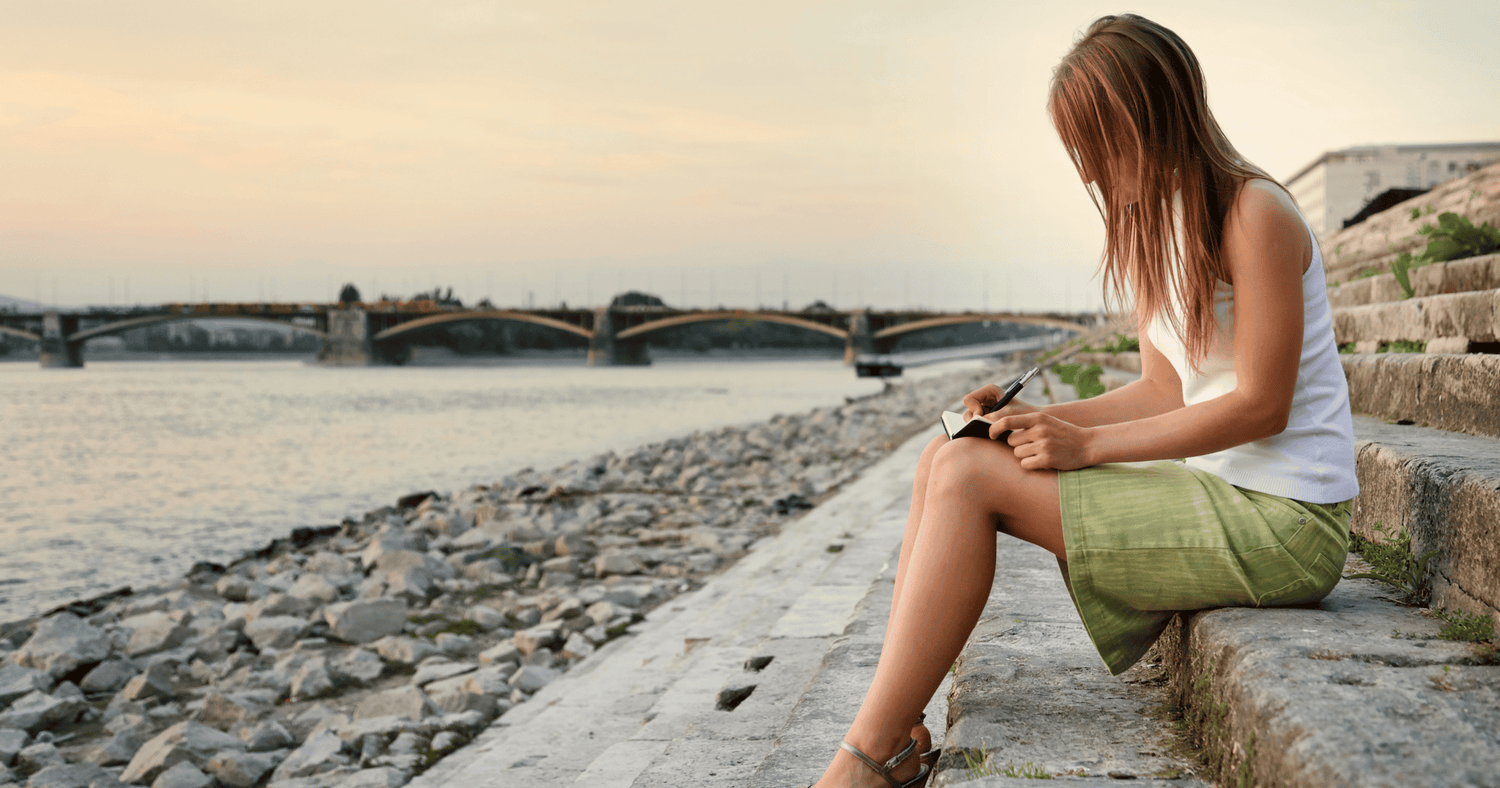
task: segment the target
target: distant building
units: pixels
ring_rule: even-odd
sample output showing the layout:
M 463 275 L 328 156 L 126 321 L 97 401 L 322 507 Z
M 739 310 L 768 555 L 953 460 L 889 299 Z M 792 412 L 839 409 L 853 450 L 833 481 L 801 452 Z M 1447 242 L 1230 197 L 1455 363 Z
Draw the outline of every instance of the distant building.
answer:
M 1500 159 L 1500 141 L 1489 142 L 1419 145 L 1364 146 L 1327 152 L 1285 182 L 1319 237 L 1340 229 L 1365 206 L 1390 189 L 1428 189 L 1439 183 L 1469 174 Z

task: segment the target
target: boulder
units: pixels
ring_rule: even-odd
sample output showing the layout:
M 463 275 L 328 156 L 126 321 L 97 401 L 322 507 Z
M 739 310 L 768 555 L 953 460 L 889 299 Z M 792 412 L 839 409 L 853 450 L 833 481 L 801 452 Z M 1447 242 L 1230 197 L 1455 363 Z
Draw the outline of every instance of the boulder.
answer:
M 272 782 L 308 776 L 320 773 L 345 764 L 347 760 L 340 755 L 346 743 L 330 730 L 312 736 L 302 745 L 290 753 L 276 768 L 272 777 Z
M 432 574 L 425 568 L 418 566 L 409 566 L 381 574 L 386 584 L 386 594 L 417 602 L 429 599 L 438 593 Z
M 70 764 L 58 762 L 46 767 L 31 776 L 27 784 L 29 788 L 89 788 L 93 786 L 111 786 L 119 784 L 112 775 L 98 765 L 89 763 L 76 763 Z
M 547 624 L 538 626 L 516 633 L 513 639 L 516 648 L 523 655 L 528 655 L 540 649 L 550 648 L 561 643 L 560 626 L 553 624 Z
M 503 642 L 478 654 L 481 665 L 495 665 L 508 663 L 513 664 L 519 664 L 522 655 L 513 642 Z
M 533 694 L 561 675 L 560 671 L 552 668 L 536 665 L 524 665 L 512 675 L 509 681 L 509 686 L 513 689 L 517 689 L 528 694 Z
M 131 657 L 144 656 L 175 648 L 183 644 L 193 633 L 193 629 L 181 622 L 182 615 L 164 612 L 151 612 L 125 619 L 121 625 L 131 630 L 130 638 L 124 650 Z
M 224 750 L 245 750 L 245 741 L 194 721 L 184 721 L 171 726 L 142 746 L 120 775 L 120 780 L 127 783 L 144 784 L 153 781 L 164 772 L 177 764 L 186 762 L 196 767 L 206 766 L 209 760 Z
M 242 728 L 239 732 L 239 736 L 245 743 L 246 749 L 250 752 L 270 752 L 291 746 L 295 741 L 291 734 L 280 724 L 274 720 L 267 720 L 251 728 Z
M 464 689 L 475 694 L 480 694 L 497 696 L 508 695 L 510 690 L 509 679 L 518 669 L 515 664 L 507 663 L 499 666 L 481 669 L 465 677 Z
M 355 721 L 384 716 L 403 716 L 413 720 L 419 720 L 435 712 L 435 708 L 430 699 L 422 690 L 415 686 L 407 686 L 370 695 L 360 702 L 353 715 Z
M 384 671 L 384 662 L 375 653 L 363 648 L 355 648 L 329 663 L 329 670 L 337 682 L 359 685 L 368 684 L 378 679 Z
M 272 592 L 263 599 L 249 605 L 244 612 L 247 622 L 263 617 L 274 616 L 287 616 L 301 618 L 305 617 L 313 608 L 314 604 L 304 599 L 287 592 Z
M 415 551 L 423 549 L 420 540 L 416 537 L 399 528 L 389 528 L 376 535 L 361 554 L 361 563 L 368 569 L 376 566 L 382 557 L 388 552 L 404 551 L 408 550 Z
M 20 729 L 32 734 L 59 725 L 74 722 L 89 706 L 81 697 L 61 697 L 35 691 L 18 699 L 6 710 L 0 713 L 0 729 Z
M 353 575 L 357 568 L 354 563 L 340 555 L 325 551 L 319 551 L 309 558 L 303 567 L 304 573 L 304 578 L 310 574 L 335 577 L 347 577 Z
M 320 574 L 303 574 L 295 584 L 288 589 L 288 595 L 297 598 L 320 604 L 327 604 L 337 601 L 341 595 L 339 587 Z
M 472 651 L 474 647 L 474 639 L 465 635 L 448 632 L 437 633 L 434 639 L 435 646 L 447 655 L 458 656 L 466 654 Z
M 152 698 L 171 698 L 174 694 L 173 678 L 176 673 L 175 667 L 166 662 L 158 662 L 145 671 L 129 679 L 116 697 L 134 701 L 142 701 Z
M 210 760 L 205 767 L 207 772 L 215 777 L 219 783 L 230 788 L 253 788 L 285 759 L 289 750 L 279 750 L 264 752 L 243 752 L 230 750 L 220 753 Z
M 86 756 L 87 761 L 103 766 L 114 766 L 128 763 L 134 755 L 147 740 L 145 733 L 139 728 L 128 728 L 116 734 L 90 751 Z
M 16 665 L 46 671 L 55 678 L 60 678 L 83 666 L 101 662 L 109 656 L 112 643 L 108 633 L 67 612 L 63 612 L 41 621 L 32 637 L 12 655 L 11 660 Z
M 596 649 L 590 641 L 579 633 L 575 632 L 569 636 L 561 649 L 563 656 L 573 659 L 582 659 L 594 653 Z
M 30 736 L 26 731 L 19 729 L 0 729 L 0 766 L 9 766 L 15 758 L 30 742 Z
M 439 653 L 438 649 L 427 641 L 408 637 L 387 637 L 373 644 L 379 656 L 389 661 L 410 665 L 415 664 L 428 657 Z
M 264 650 L 268 648 L 281 649 L 291 646 L 307 631 L 310 623 L 301 618 L 289 616 L 263 616 L 246 622 L 244 633 L 252 642 L 257 650 Z
M 475 671 L 478 667 L 476 663 L 453 662 L 438 662 L 426 664 L 419 667 L 410 683 L 415 686 L 423 686 L 432 682 L 450 678 Z
M 261 599 L 271 592 L 271 588 L 264 584 L 240 575 L 225 575 L 215 585 L 215 591 L 225 599 L 234 602 L 246 602 Z
M 55 681 L 52 675 L 47 671 L 15 665 L 4 665 L 0 670 L 0 708 L 23 696 L 35 691 L 47 692 L 51 689 Z
M 502 613 L 495 609 L 484 605 L 475 605 L 466 611 L 465 618 L 474 622 L 486 631 L 492 631 L 504 625 L 506 619 Z
M 319 697 L 334 691 L 334 683 L 330 675 L 326 659 L 320 656 L 309 659 L 303 663 L 292 680 L 289 689 L 292 700 L 297 701 Z
M 198 767 L 186 762 L 179 762 L 161 773 L 153 782 L 151 788 L 210 788 L 213 784 L 213 778 L 205 774 Z
M 333 635 L 343 641 L 359 644 L 369 643 L 401 631 L 407 620 L 407 604 L 400 599 L 376 599 L 372 600 L 361 600 L 332 604 L 325 608 L 324 615 Z
M 61 764 L 65 762 L 62 755 L 54 744 L 50 742 L 38 742 L 29 745 L 21 750 L 16 759 L 17 768 L 24 772 L 33 773 L 38 772 L 53 764 Z
M 595 560 L 595 575 L 601 578 L 610 575 L 628 575 L 641 573 L 644 569 L 643 565 L 634 557 L 621 552 L 608 552 L 598 556 Z
M 126 685 L 129 680 L 142 671 L 132 663 L 125 660 L 107 660 L 98 664 L 81 679 L 80 688 L 86 692 L 93 693 L 116 692 Z
M 237 725 L 254 721 L 260 714 L 259 705 L 239 695 L 231 697 L 212 690 L 204 698 L 202 704 L 194 716 L 197 721 L 222 731 L 228 731 Z

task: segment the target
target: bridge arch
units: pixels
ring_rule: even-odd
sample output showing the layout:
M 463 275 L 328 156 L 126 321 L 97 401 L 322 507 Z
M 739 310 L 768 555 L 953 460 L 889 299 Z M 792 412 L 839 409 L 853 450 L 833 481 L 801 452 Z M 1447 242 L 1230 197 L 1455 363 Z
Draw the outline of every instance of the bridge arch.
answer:
M 329 336 L 326 331 L 286 320 L 248 315 L 220 315 L 182 314 L 180 315 L 152 315 L 126 319 L 88 329 L 80 330 L 66 337 L 66 341 L 71 344 L 79 343 L 98 337 L 116 334 L 133 329 L 161 323 L 189 321 L 210 319 L 218 321 L 238 321 L 264 323 L 312 334 L 324 340 Z
M 1076 332 L 1088 330 L 1086 326 L 1060 319 L 1041 316 L 1003 313 L 976 314 L 945 315 L 923 319 L 884 328 L 873 333 L 873 338 L 878 341 L 892 339 L 905 334 L 934 328 L 983 322 L 1004 322 L 1037 325 Z
M 657 331 L 675 327 L 705 322 L 745 320 L 777 323 L 799 327 L 819 332 L 847 341 L 850 334 L 847 330 L 808 319 L 786 314 L 761 312 L 712 312 L 679 315 L 655 320 L 620 331 L 614 336 L 618 341 L 638 338 Z
M 41 336 L 21 329 L 0 325 L 0 333 L 6 334 L 39 343 L 43 340 Z
M 397 338 L 405 334 L 448 323 L 482 320 L 504 321 L 508 320 L 544 326 L 557 329 L 589 339 L 593 337 L 592 331 L 570 323 L 545 316 L 502 310 L 487 310 L 436 314 L 403 323 L 380 331 L 371 337 L 371 341 L 380 342 Z

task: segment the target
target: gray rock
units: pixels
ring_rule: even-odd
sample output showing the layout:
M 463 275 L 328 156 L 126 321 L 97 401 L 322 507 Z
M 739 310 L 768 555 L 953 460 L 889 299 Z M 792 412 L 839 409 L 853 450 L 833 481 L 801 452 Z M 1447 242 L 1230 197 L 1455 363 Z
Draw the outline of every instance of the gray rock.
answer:
M 425 601 L 437 595 L 437 589 L 432 575 L 426 568 L 419 566 L 408 566 L 380 574 L 386 584 L 386 594 L 396 596 L 415 602 Z
M 121 731 L 89 752 L 86 756 L 87 761 L 103 766 L 112 766 L 128 763 L 139 749 L 147 742 L 147 736 L 143 730 L 135 728 L 128 728 Z
M 286 592 L 273 592 L 263 599 L 249 605 L 245 611 L 245 617 L 248 622 L 264 617 L 275 616 L 283 616 L 303 618 L 313 609 L 314 604 L 305 599 L 298 597 Z
M 230 788 L 254 788 L 286 758 L 289 750 L 279 750 L 263 752 L 243 752 L 230 750 L 223 752 L 213 757 L 206 765 L 206 771 L 214 776 L 221 784 Z
M 48 692 L 56 681 L 48 671 L 14 665 L 0 666 L 0 708 L 23 696 L 35 691 Z
M 419 720 L 433 713 L 435 708 L 428 696 L 416 686 L 407 686 L 370 695 L 360 702 L 355 711 L 353 717 L 355 721 L 384 716 L 403 716 L 413 720 Z
M 362 685 L 368 684 L 378 679 L 384 671 L 384 662 L 374 652 L 361 648 L 354 648 L 329 663 L 329 669 L 338 682 Z
M 452 662 L 438 662 L 425 664 L 417 670 L 411 682 L 412 685 L 420 687 L 435 681 L 446 679 L 475 671 L 479 666 L 474 663 Z
M 290 596 L 301 599 L 321 604 L 327 604 L 337 601 L 341 595 L 339 587 L 320 574 L 309 573 L 302 576 L 287 592 Z
M 27 784 L 29 788 L 89 788 L 93 786 L 113 786 L 118 784 L 113 775 L 97 765 L 89 763 L 68 764 L 59 762 L 48 766 L 31 776 Z
M 465 614 L 466 619 L 473 621 L 486 631 L 492 631 L 504 625 L 506 619 L 502 613 L 495 609 L 484 605 L 475 605 L 467 610 Z
M 205 696 L 194 718 L 198 721 L 219 730 L 226 731 L 238 725 L 256 720 L 260 713 L 259 705 L 239 695 L 232 697 L 214 691 Z
M 180 763 L 186 762 L 196 767 L 204 767 L 212 757 L 225 750 L 245 749 L 245 743 L 240 739 L 194 721 L 184 721 L 171 726 L 146 743 L 134 756 L 120 776 L 120 780 L 127 783 L 143 784 L 154 780 L 168 769 Z
M 21 750 L 17 755 L 16 760 L 17 767 L 24 772 L 33 773 L 40 771 L 51 765 L 64 763 L 63 756 L 52 742 L 38 742 L 29 745 Z
M 559 625 L 553 624 L 540 625 L 517 633 L 513 639 L 516 649 L 523 655 L 528 655 L 538 650 L 552 647 L 562 642 Z
M 305 573 L 336 577 L 347 577 L 353 575 L 357 568 L 354 563 L 340 555 L 325 551 L 320 551 L 311 556 L 303 566 Z
M 379 656 L 389 661 L 405 664 L 416 664 L 427 657 L 439 653 L 435 646 L 427 641 L 406 637 L 387 637 L 373 644 Z
M 179 762 L 161 773 L 153 782 L 151 788 L 210 788 L 214 780 L 189 762 Z
M 602 626 L 622 615 L 630 615 L 630 610 L 607 600 L 602 600 L 590 605 L 583 614 L 597 625 Z
M 552 668 L 534 665 L 524 665 L 510 677 L 509 684 L 512 689 L 517 689 L 528 694 L 533 694 L 561 675 L 560 671 Z
M 13 702 L 9 709 L 0 713 L 0 729 L 22 729 L 34 735 L 39 731 L 58 725 L 72 723 L 89 705 L 79 697 L 59 697 L 35 691 Z
M 596 576 L 603 577 L 610 575 L 628 575 L 641 573 L 644 569 L 641 563 L 632 556 L 621 552 L 607 552 L 596 557 L 594 565 Z
M 375 599 L 331 604 L 324 610 L 324 615 L 334 636 L 347 642 L 359 644 L 369 643 L 400 632 L 406 623 L 408 611 L 406 603 L 398 599 Z
M 100 663 L 83 677 L 79 685 L 84 691 L 93 693 L 118 691 L 132 678 L 142 671 L 132 663 L 124 660 L 108 660 Z
M 111 639 L 107 632 L 91 625 L 74 615 L 64 612 L 41 621 L 32 637 L 10 657 L 11 661 L 17 665 L 46 671 L 54 677 L 61 677 L 84 665 L 100 662 L 108 657 L 112 646 Z
M 310 659 L 304 662 L 290 683 L 290 695 L 293 700 L 304 700 L 318 697 L 331 693 L 334 689 L 334 683 L 329 672 L 326 659 L 320 656 Z
M 390 766 L 384 766 L 367 769 L 363 769 L 352 773 L 333 784 L 333 788 L 398 788 L 407 782 L 406 774 L 400 770 Z
M 171 665 L 164 662 L 158 662 L 145 671 L 127 680 L 117 697 L 133 701 L 142 701 L 152 698 L 171 698 L 174 694 L 173 678 L 177 672 Z
M 561 650 L 563 656 L 574 659 L 582 659 L 594 653 L 596 649 L 593 644 L 579 633 L 575 632 L 570 635 Z
M 517 671 L 518 666 L 512 663 L 506 663 L 499 666 L 481 669 L 465 677 L 463 688 L 470 692 L 499 697 L 508 695 L 510 690 L 509 679 Z
M 503 642 L 480 653 L 479 660 L 482 665 L 495 665 L 508 663 L 519 664 L 522 655 L 513 642 Z
M 244 632 L 258 650 L 264 650 L 268 648 L 283 649 L 292 645 L 307 631 L 309 624 L 305 619 L 288 616 L 263 616 L 246 622 Z
M 291 734 L 280 724 L 274 720 L 266 720 L 253 727 L 243 728 L 239 731 L 239 736 L 245 743 L 247 750 L 251 752 L 268 752 L 291 746 L 295 741 Z
M 367 569 L 377 566 L 381 558 L 388 552 L 392 552 L 409 550 L 416 551 L 423 549 L 419 540 L 402 529 L 392 528 L 382 532 L 372 539 L 370 543 L 361 554 L 361 561 Z
M 13 762 L 18 753 L 26 747 L 30 741 L 30 736 L 26 731 L 18 729 L 0 729 L 0 766 L 8 766 Z
M 234 602 L 246 602 L 260 599 L 266 596 L 271 590 L 269 586 L 240 575 L 226 575 L 215 584 L 215 591 L 227 600 Z
M 434 639 L 435 646 L 448 655 L 455 656 L 466 654 L 472 651 L 474 646 L 474 639 L 468 636 L 449 632 L 437 633 Z
M 125 619 L 121 625 L 131 630 L 130 638 L 124 650 L 128 655 L 135 657 L 153 654 L 180 646 L 193 634 L 193 630 L 182 623 L 177 615 L 165 612 L 152 612 Z
M 347 760 L 340 755 L 346 743 L 332 732 L 326 731 L 310 737 L 303 745 L 294 750 L 276 767 L 272 778 L 273 782 L 294 778 L 305 777 L 327 771 L 332 768 L 346 764 Z

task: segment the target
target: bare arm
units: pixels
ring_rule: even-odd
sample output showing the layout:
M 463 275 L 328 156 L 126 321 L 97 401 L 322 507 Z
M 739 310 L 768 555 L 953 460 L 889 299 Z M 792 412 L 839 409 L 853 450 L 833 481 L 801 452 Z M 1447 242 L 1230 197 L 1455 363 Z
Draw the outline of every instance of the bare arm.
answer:
M 1144 323 L 1138 332 L 1141 347 L 1142 377 L 1118 389 L 1093 398 L 1045 406 L 1042 411 L 1061 420 L 1082 427 L 1095 427 L 1147 418 L 1165 413 L 1182 407 L 1181 382 L 1176 372 L 1165 358 L 1148 340 Z
M 1051 411 L 1002 417 L 991 431 L 1015 430 L 1009 438 L 1025 468 L 1071 469 L 1107 462 L 1150 460 L 1202 455 L 1274 435 L 1285 429 L 1297 376 L 1302 336 L 1301 277 L 1310 259 L 1311 248 L 1307 233 L 1289 198 L 1273 185 L 1253 181 L 1242 189 L 1226 222 L 1223 253 L 1235 285 L 1233 358 L 1237 388 L 1215 399 L 1134 420 L 1083 427 L 1063 420 Z

